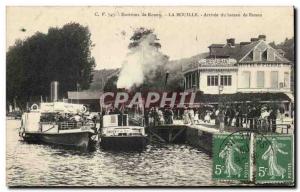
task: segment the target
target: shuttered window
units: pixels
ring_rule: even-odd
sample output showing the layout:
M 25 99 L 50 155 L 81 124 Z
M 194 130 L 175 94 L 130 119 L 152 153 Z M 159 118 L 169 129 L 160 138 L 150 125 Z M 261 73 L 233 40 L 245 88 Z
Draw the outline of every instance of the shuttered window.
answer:
M 271 71 L 271 88 L 278 88 L 278 71 Z
M 241 81 L 240 83 L 242 88 L 250 88 L 250 81 L 251 75 L 250 71 L 243 71 L 242 74 Z
M 264 76 L 264 71 L 257 71 L 257 88 L 264 88 L 264 78 L 265 74 Z

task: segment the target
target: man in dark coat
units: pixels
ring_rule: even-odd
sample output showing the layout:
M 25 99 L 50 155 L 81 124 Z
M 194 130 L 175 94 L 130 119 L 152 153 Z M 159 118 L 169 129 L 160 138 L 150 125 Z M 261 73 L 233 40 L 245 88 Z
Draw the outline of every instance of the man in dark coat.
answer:
M 268 118 L 269 124 L 271 131 L 275 133 L 276 131 L 276 110 L 272 109 L 271 108 L 270 114 Z

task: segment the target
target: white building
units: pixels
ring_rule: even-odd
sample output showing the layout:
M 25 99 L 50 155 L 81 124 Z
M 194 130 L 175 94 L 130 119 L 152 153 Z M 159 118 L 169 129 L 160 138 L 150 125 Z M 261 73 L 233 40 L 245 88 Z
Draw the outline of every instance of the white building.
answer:
M 265 92 L 272 93 L 290 93 L 291 91 L 290 83 L 291 75 L 291 62 L 284 58 L 282 51 L 278 51 L 271 47 L 266 41 L 266 36 L 260 34 L 258 38 L 251 38 L 251 42 L 242 42 L 238 44 L 235 43 L 235 39 L 227 39 L 227 44 L 213 44 L 209 46 L 209 56 L 198 61 L 185 66 L 182 66 L 185 78 L 185 90 L 192 91 L 196 90 L 201 91 L 205 94 L 231 94 L 240 92 L 243 93 L 261 93 Z

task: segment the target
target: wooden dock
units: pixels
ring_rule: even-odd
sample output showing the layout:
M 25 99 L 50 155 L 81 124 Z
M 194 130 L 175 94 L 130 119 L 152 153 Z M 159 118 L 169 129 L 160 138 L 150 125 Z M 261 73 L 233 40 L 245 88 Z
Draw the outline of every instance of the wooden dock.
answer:
M 156 141 L 162 143 L 185 143 L 197 147 L 204 149 L 209 152 L 213 151 L 212 150 L 212 143 L 213 135 L 220 133 L 219 127 L 211 123 L 203 123 L 191 125 L 192 124 L 184 124 L 180 121 L 176 122 L 175 120 L 174 124 L 166 124 L 148 128 L 148 134 L 150 141 Z M 231 133 L 239 131 L 244 131 L 246 130 L 255 132 L 258 131 L 263 132 L 267 130 L 263 129 L 259 129 L 239 128 L 231 126 L 227 126 L 222 133 Z M 291 128 L 286 130 L 282 129 L 279 125 L 275 132 L 282 134 L 285 133 L 293 133 L 294 129 Z M 270 133 L 269 131 L 264 133 Z
M 209 152 L 211 152 L 212 146 L 212 138 L 214 134 L 216 134 L 220 133 L 220 132 L 216 125 L 210 124 L 200 124 L 194 125 L 186 124 L 180 123 L 182 124 L 176 123 L 178 124 L 172 124 L 168 125 L 168 124 L 151 127 L 148 128 L 148 134 L 150 142 L 169 143 L 185 143 L 197 147 L 204 149 Z M 232 130 L 228 131 L 224 131 L 223 133 L 228 133 L 234 131 Z
M 219 131 L 215 126 L 205 125 L 206 126 L 200 125 L 192 125 L 178 124 L 174 124 L 170 125 L 166 124 L 165 125 L 161 125 L 153 127 L 148 127 L 148 135 L 150 142 L 169 143 L 184 143 L 192 145 L 198 147 L 202 148 L 208 151 L 211 151 L 212 141 L 213 134 L 215 134 L 219 133 Z
M 185 132 L 187 128 L 186 126 L 180 125 L 158 125 L 160 126 L 150 127 L 149 129 L 149 133 L 148 133 L 150 137 L 150 141 L 157 139 L 159 141 L 163 143 L 174 143 L 183 142 L 185 138 L 182 137 L 185 137 Z

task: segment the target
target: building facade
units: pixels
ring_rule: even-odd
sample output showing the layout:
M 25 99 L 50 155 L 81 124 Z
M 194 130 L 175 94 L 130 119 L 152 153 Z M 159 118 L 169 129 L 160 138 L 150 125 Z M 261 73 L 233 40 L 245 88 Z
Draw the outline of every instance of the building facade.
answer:
M 290 84 L 291 78 L 291 62 L 284 57 L 284 52 L 281 50 L 276 50 L 267 43 L 265 35 L 259 35 L 258 38 L 251 38 L 250 42 L 242 42 L 238 44 L 235 43 L 235 39 L 227 39 L 227 44 L 213 44 L 209 46 L 209 56 L 206 57 L 188 65 L 182 67 L 185 79 L 185 90 L 190 91 L 200 91 L 206 94 L 223 94 L 246 93 L 252 93 L 271 92 L 278 93 L 282 92 L 287 93 L 291 93 L 291 88 Z

